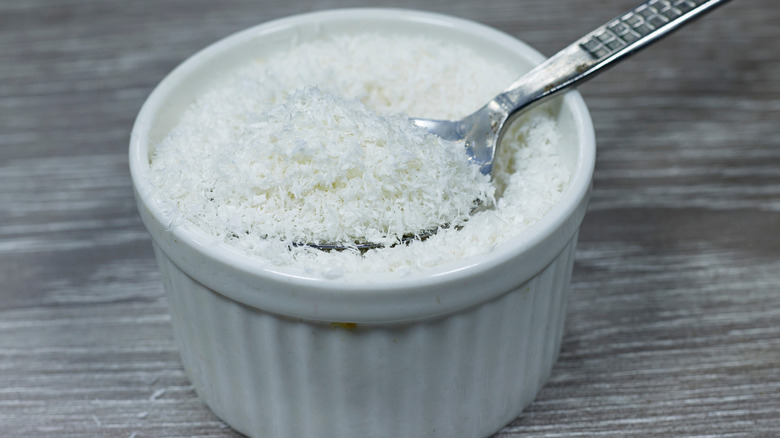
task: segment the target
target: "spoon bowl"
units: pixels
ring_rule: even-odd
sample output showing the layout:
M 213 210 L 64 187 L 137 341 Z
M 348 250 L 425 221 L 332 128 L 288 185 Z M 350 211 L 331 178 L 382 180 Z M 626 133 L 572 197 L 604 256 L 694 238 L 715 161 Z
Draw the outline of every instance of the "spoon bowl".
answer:
M 454 121 L 427 119 L 410 119 L 414 124 L 425 129 L 429 132 L 438 136 L 445 140 L 464 143 L 467 155 L 472 163 L 479 166 L 481 172 L 486 175 L 492 174 L 492 168 L 496 147 L 500 142 L 503 129 L 507 119 L 501 112 L 493 111 L 490 106 L 486 105 L 476 112 L 461 120 Z

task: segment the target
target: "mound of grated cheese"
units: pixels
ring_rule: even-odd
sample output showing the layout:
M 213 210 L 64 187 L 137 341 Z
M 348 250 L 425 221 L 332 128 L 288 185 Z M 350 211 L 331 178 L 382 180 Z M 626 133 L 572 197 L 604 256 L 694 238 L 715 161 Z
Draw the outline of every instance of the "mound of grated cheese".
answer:
M 214 231 L 223 236 L 256 236 L 293 243 L 354 245 L 363 242 L 392 245 L 407 235 L 433 229 L 443 224 L 458 226 L 467 220 L 476 199 L 491 201 L 494 188 L 489 179 L 467 161 L 463 143 L 448 142 L 414 125 L 403 115 L 380 116 L 355 99 L 346 99 L 322 92 L 315 86 L 292 91 L 282 102 L 256 114 L 249 114 L 230 140 L 211 151 L 207 159 L 186 164 L 199 169 L 177 178 L 189 189 L 179 192 L 180 203 L 196 210 L 201 219 L 221 225 Z M 182 148 L 161 148 L 153 164 L 156 169 L 181 168 L 181 157 L 189 153 L 186 145 Z
M 406 115 L 454 120 L 472 112 L 514 80 L 517 75 L 500 63 L 457 44 L 422 37 L 366 33 L 358 35 L 342 35 L 305 42 L 229 73 L 192 105 L 155 151 L 150 168 L 157 201 L 170 215 L 172 223 L 189 222 L 225 242 L 267 262 L 327 278 L 349 277 L 353 274 L 393 272 L 403 275 L 485 252 L 537 222 L 559 198 L 568 183 L 569 173 L 558 156 L 558 137 L 554 120 L 543 108 L 531 112 L 512 125 L 501 144 L 492 183 L 467 161 L 463 145 L 444 141 L 413 126 Z M 289 243 L 347 243 L 363 241 L 391 244 L 405 234 L 432 229 L 442 224 L 459 225 L 440 230 L 428 239 L 361 252 L 354 250 L 328 252 Z M 485 200 L 488 207 L 471 214 L 475 199 Z

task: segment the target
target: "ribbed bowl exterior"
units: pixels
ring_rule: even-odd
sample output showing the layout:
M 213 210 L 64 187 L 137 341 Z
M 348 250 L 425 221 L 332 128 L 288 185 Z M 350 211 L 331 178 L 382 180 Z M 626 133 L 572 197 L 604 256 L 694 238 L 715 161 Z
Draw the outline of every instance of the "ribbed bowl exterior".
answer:
M 548 266 L 527 282 L 493 300 L 438 318 L 400 324 L 353 324 L 348 321 L 318 322 L 292 319 L 236 302 L 198 283 L 180 269 L 155 245 L 155 252 L 163 276 L 177 342 L 185 369 L 200 396 L 220 418 L 242 433 L 254 437 L 444 437 L 448 438 L 488 436 L 512 420 L 530 403 L 549 376 L 560 347 L 577 233 Z

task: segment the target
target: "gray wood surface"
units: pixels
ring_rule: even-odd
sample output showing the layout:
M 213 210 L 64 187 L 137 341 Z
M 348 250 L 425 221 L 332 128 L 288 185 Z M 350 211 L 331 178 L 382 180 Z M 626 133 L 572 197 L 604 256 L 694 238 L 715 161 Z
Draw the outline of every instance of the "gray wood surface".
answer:
M 573 280 L 573 291 L 560 359 L 539 398 L 496 437 L 641 436 L 780 436 L 780 4 L 775 0 L 736 0 L 582 87 L 596 126 L 599 149 L 592 204 L 582 230 Z M 172 337 L 169 314 L 148 237 L 134 209 L 126 153 L 130 127 L 143 100 L 165 74 L 194 51 L 230 33 L 267 20 L 310 10 L 370 4 L 347 0 L 237 1 L 1 0 L 0 5 L 0 436 L 237 437 L 198 400 L 182 369 Z M 584 33 L 635 4 L 633 0 L 437 0 L 422 4 L 409 0 L 381 5 L 425 9 L 473 19 L 511 33 L 550 55 Z

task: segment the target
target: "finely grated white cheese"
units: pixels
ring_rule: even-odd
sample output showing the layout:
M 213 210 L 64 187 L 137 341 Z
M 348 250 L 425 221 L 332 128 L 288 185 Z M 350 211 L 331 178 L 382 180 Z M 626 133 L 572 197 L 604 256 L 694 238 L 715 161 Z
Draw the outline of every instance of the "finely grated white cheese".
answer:
M 493 185 L 473 166 L 468 165 L 462 144 L 448 143 L 413 126 L 405 115 L 454 120 L 473 112 L 518 76 L 499 63 L 456 44 L 419 37 L 365 33 L 313 40 L 255 62 L 229 75 L 192 105 L 167 137 L 157 147 L 151 163 L 151 179 L 162 207 L 171 213 L 172 222 L 189 222 L 239 249 L 277 265 L 294 267 L 325 278 L 340 278 L 353 273 L 395 272 L 402 275 L 487 251 L 538 221 L 558 199 L 568 183 L 569 173 L 557 155 L 558 139 L 554 120 L 543 109 L 531 112 L 510 128 L 499 151 L 494 177 L 498 198 L 493 206 Z M 361 252 L 354 250 L 324 252 L 306 247 L 291 247 L 290 242 L 394 242 L 405 233 L 428 230 L 442 224 L 459 225 L 441 230 L 426 240 Z M 485 199 L 487 208 L 470 215 L 474 199 Z
M 405 115 L 379 116 L 354 99 L 348 100 L 324 93 L 317 88 L 307 87 L 292 92 L 279 103 L 261 112 L 247 116 L 243 125 L 236 128 L 232 139 L 210 152 L 209 159 L 198 162 L 199 172 L 178 177 L 178 184 L 186 183 L 190 190 L 180 191 L 180 203 L 198 209 L 199 218 L 218 225 L 214 231 L 222 236 L 261 236 L 290 243 L 332 243 L 344 245 L 365 242 L 391 245 L 396 243 L 405 235 L 436 228 L 442 224 L 460 225 L 467 220 L 476 198 L 492 203 L 493 184 L 464 158 L 464 144 L 445 141 L 412 124 Z M 181 156 L 189 153 L 189 145 L 178 143 L 179 148 L 161 148 L 154 162 L 154 168 L 179 168 Z

